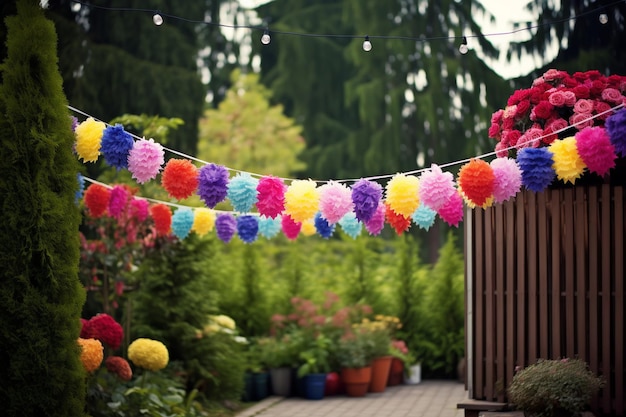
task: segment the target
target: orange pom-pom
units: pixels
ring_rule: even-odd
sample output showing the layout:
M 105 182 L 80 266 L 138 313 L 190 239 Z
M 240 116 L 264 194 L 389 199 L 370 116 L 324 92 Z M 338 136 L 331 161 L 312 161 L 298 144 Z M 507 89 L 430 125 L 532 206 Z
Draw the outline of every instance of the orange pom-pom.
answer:
M 169 160 L 164 169 L 161 180 L 163 186 L 170 196 L 180 200 L 190 197 L 197 189 L 198 185 L 198 169 L 188 160 L 172 159 Z
M 464 196 L 473 203 L 478 206 L 483 206 L 489 197 L 493 195 L 495 184 L 495 177 L 492 169 L 488 162 L 478 159 L 473 159 L 459 170 L 459 175 L 458 182 Z
M 411 225 L 411 218 L 402 215 L 395 212 L 389 205 L 385 204 L 385 214 L 386 220 L 389 225 L 393 227 L 397 234 L 400 235 L 409 229 Z
M 92 184 L 86 189 L 84 196 L 84 202 L 89 212 L 90 216 L 97 218 L 106 215 L 112 190 L 102 185 L 98 184 Z
M 150 213 L 154 222 L 155 227 L 157 235 L 162 235 L 164 236 L 169 234 L 172 222 L 172 214 L 170 209 L 167 205 L 163 204 L 157 204 L 150 207 Z

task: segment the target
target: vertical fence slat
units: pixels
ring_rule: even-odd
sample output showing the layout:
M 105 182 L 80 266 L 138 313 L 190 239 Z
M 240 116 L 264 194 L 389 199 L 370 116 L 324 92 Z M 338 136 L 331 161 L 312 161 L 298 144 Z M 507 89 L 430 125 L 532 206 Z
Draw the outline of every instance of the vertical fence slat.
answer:
M 473 262 L 475 270 L 474 278 L 475 316 L 475 320 L 474 329 L 483 329 L 484 323 L 485 296 L 484 295 L 484 276 L 483 259 L 486 257 L 483 249 L 483 241 L 485 231 L 483 225 L 483 213 L 477 210 L 473 210 L 474 224 L 475 248 L 474 246 L 475 261 Z M 484 387 L 485 358 L 484 343 L 485 333 L 484 330 L 475 336 L 474 370 L 476 376 L 474 390 L 476 394 L 476 398 L 484 398 L 485 394 Z
M 598 333 L 599 321 L 598 317 L 599 297 L 598 289 L 599 269 L 599 228 L 598 187 L 590 187 L 588 196 L 589 208 L 589 240 L 588 251 L 590 279 L 589 282 L 589 321 L 590 325 L 588 330 L 589 334 L 589 367 L 595 373 L 599 373 L 599 361 L 600 343 Z M 597 406 L 597 398 L 594 397 L 592 405 L 595 409 Z
M 526 309 L 526 267 L 525 269 L 526 262 L 525 249 L 526 245 L 525 238 L 525 197 L 528 193 L 519 193 L 516 208 L 516 215 L 515 242 L 517 250 L 516 256 L 517 258 L 516 279 L 517 297 L 517 339 L 519 342 L 517 348 L 517 365 L 524 366 L 527 364 L 526 359 Z
M 497 385 L 499 386 L 505 383 L 505 371 L 506 363 L 505 359 L 506 355 L 505 350 L 505 325 L 506 321 L 504 308 L 505 304 L 505 286 L 506 280 L 502 279 L 504 276 L 505 250 L 504 243 L 504 218 L 503 214 L 504 206 L 498 205 L 491 210 L 492 214 L 495 210 L 495 254 L 496 268 L 495 272 L 496 282 L 495 288 L 496 296 L 496 331 L 497 335 L 496 340 L 496 377 Z M 504 401 L 504 392 L 497 390 L 496 394 L 498 401 Z
M 507 338 L 506 342 L 507 348 L 506 382 L 512 380 L 516 363 L 516 353 L 515 332 L 516 326 L 515 313 L 516 309 L 515 296 L 516 285 L 515 276 L 515 230 L 514 201 L 510 201 L 505 204 L 506 220 L 506 236 L 505 234 L 506 257 L 507 261 L 506 266 L 507 292 L 506 317 L 507 324 L 506 326 Z
M 624 385 L 624 358 L 626 354 L 626 346 L 624 346 L 624 272 L 624 237 L 626 234 L 624 227 L 624 194 L 622 188 L 616 187 L 613 189 L 614 197 L 613 203 L 614 223 L 614 237 L 613 248 L 615 293 L 614 306 L 615 304 L 614 325 L 615 342 L 614 340 L 615 352 L 614 366 L 615 374 L 614 382 L 616 393 L 622 393 L 626 392 L 626 388 Z M 616 395 L 615 400 L 615 409 L 623 411 L 625 407 L 624 400 L 624 395 Z
M 532 363 L 536 362 L 538 355 L 539 329 L 537 311 L 537 227 L 537 203 L 536 198 L 537 194 L 531 193 L 528 197 L 528 201 L 526 213 L 527 219 L 527 241 L 526 245 L 527 259 L 527 264 L 526 279 L 528 282 L 528 299 L 527 297 L 528 311 L 527 336 L 528 362 Z
M 494 255 L 493 228 L 493 209 L 487 211 L 483 211 L 485 220 L 485 253 L 487 256 L 485 260 L 485 302 L 486 306 L 485 311 L 485 353 L 487 359 L 485 365 L 485 385 L 486 397 L 490 400 L 495 400 L 495 382 L 494 378 L 495 374 L 494 360 L 496 357 L 496 333 L 496 313 L 494 304 L 495 300 L 494 291 L 494 283 L 496 280 L 494 264 Z
M 575 262 L 574 241 L 573 192 L 571 188 L 564 191 L 564 204 L 561 206 L 564 213 L 564 227 L 561 231 L 562 235 L 564 252 L 562 256 L 562 260 L 565 265 L 565 277 L 574 277 L 574 266 Z M 565 296 L 564 300 L 565 308 L 565 314 L 564 316 L 565 324 L 564 328 L 566 336 L 565 354 L 572 359 L 576 355 L 575 346 L 575 319 L 574 288 L 575 284 L 573 279 L 565 279 Z
M 601 354 L 602 374 L 610 381 L 611 369 L 610 359 L 611 357 L 611 289 L 611 250 L 602 250 L 601 279 L 602 303 L 601 332 L 602 350 Z M 611 230 L 613 226 L 611 223 L 611 190 L 609 185 L 603 185 L 601 189 L 601 204 L 602 220 L 601 229 L 602 233 L 601 240 L 602 245 L 608 247 L 611 242 Z M 601 399 L 602 409 L 606 412 L 610 412 L 611 406 L 611 396 L 609 390 L 605 389 Z
M 549 242 L 547 230 L 547 208 L 546 195 L 549 193 L 539 193 L 537 196 L 537 207 L 538 211 L 537 220 L 538 242 L 538 287 L 539 309 L 538 321 L 539 333 L 539 351 L 538 353 L 540 358 L 549 358 L 549 346 L 550 340 L 549 336 L 548 303 L 549 292 L 548 259 L 548 252 Z
M 561 248 L 561 241 L 560 237 L 561 233 L 561 194 L 560 190 L 553 190 L 551 193 L 550 207 L 551 211 L 551 219 L 552 223 L 551 228 L 551 267 L 552 287 L 551 310 L 550 314 L 551 320 L 551 324 L 550 328 L 552 339 L 552 357 L 557 358 L 563 355 L 561 332 L 561 284 L 560 280 L 561 270 L 560 258 Z
M 573 239 L 575 244 L 576 280 L 576 307 L 577 335 L 576 333 L 577 345 L 576 354 L 580 357 L 587 358 L 587 340 L 588 334 L 587 329 L 589 324 L 587 321 L 588 314 L 587 307 L 587 281 L 588 273 L 586 267 L 586 230 L 588 223 L 585 196 L 586 189 L 582 187 L 576 187 L 575 198 L 576 199 L 575 206 L 574 234 Z M 574 304 L 574 299 L 570 301 Z

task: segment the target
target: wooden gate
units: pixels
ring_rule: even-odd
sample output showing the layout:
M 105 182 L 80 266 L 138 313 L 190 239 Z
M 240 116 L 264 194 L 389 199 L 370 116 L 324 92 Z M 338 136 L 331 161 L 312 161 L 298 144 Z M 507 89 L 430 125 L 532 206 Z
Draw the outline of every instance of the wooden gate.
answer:
M 513 377 L 516 366 L 527 366 L 540 358 L 549 359 L 575 357 L 585 360 L 593 371 L 605 378 L 606 384 L 593 403 L 593 411 L 622 416 L 626 415 L 626 393 L 624 363 L 626 358 L 624 297 L 625 293 L 625 192 L 622 186 L 598 185 L 546 190 L 540 193 L 525 191 L 518 194 L 514 200 L 486 209 L 468 210 L 465 223 L 466 281 L 466 346 L 469 395 L 471 399 L 506 402 L 506 389 Z

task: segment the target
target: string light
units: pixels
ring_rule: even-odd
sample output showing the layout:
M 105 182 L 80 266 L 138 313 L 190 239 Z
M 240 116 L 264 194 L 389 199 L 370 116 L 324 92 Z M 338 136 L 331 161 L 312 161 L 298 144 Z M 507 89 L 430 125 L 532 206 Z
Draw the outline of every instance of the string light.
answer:
M 264 33 L 261 38 L 261 43 L 265 45 L 266 45 L 270 44 L 271 40 L 271 38 L 269 34 L 269 31 L 266 29 L 264 32 Z
M 363 50 L 367 52 L 371 51 L 372 47 L 372 45 L 369 39 L 369 36 L 365 36 L 365 39 L 362 46 Z
M 469 49 L 466 36 L 463 36 L 462 41 L 459 47 L 459 52 L 464 55 L 468 53 Z
M 164 21 L 162 16 L 158 13 L 160 12 L 155 12 L 155 14 L 153 16 L 153 21 L 155 25 L 160 26 L 162 25 Z

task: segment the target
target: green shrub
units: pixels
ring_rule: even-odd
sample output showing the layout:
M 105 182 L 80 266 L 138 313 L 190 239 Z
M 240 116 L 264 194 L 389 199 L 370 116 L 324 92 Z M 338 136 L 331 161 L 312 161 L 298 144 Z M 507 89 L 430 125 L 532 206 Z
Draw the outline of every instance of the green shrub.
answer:
M 540 417 L 551 417 L 558 411 L 564 411 L 573 416 L 579 416 L 593 397 L 603 385 L 603 380 L 590 371 L 584 361 L 576 359 L 563 359 L 559 360 L 542 360 L 519 371 L 515 375 L 508 389 L 509 400 L 516 408 L 530 414 Z

